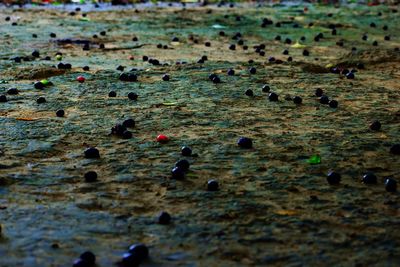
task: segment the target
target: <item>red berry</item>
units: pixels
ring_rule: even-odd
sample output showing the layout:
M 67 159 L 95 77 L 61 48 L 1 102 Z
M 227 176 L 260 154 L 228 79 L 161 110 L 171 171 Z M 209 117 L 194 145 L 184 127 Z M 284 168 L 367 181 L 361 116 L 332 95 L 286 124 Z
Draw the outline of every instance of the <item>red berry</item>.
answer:
M 86 79 L 82 76 L 78 76 L 76 79 L 78 82 L 83 83 L 85 80 Z
M 162 143 L 166 143 L 170 140 L 169 139 L 166 135 L 159 134 L 161 135 L 158 135 L 156 140 L 158 141 L 156 142 Z

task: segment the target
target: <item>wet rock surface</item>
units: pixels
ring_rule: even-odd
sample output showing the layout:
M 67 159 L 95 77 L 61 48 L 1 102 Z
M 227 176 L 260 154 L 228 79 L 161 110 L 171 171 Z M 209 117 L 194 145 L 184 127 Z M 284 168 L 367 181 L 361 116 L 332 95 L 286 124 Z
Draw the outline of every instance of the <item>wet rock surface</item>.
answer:
M 17 88 L 19 93 L 0 103 L 0 222 L 2 229 L 0 240 L 0 266 L 71 266 L 75 258 L 88 250 L 95 253 L 98 266 L 111 266 L 118 262 L 131 244 L 140 242 L 148 246 L 150 254 L 142 266 L 316 266 L 320 265 L 367 266 L 395 266 L 400 260 L 399 193 L 385 191 L 386 177 L 399 178 L 400 156 L 389 152 L 392 146 L 400 142 L 399 131 L 400 122 L 399 17 L 388 6 L 366 7 L 309 6 L 306 12 L 302 6 L 249 7 L 232 9 L 228 6 L 151 8 L 141 10 L 89 11 L 84 20 L 80 11 L 71 17 L 68 10 L 24 9 L 0 9 L 0 94 L 7 94 L 8 89 Z M 132 117 L 135 123 L 128 140 L 110 133 L 110 129 Z M 171 169 L 180 159 L 188 159 L 190 166 L 183 179 L 171 179 Z M 325 95 L 339 103 L 336 109 L 321 103 L 314 91 L 321 87 Z M 340 184 L 330 185 L 326 179 L 331 169 L 341 174 Z M 167 226 L 155 220 L 162 210 L 171 214 L 171 221 Z M 369 171 L 377 176 L 377 184 L 364 184 L 361 179 Z M 137 76 L 136 80 L 120 80 L 119 66 L 126 66 L 123 73 Z M 240 137 L 251 138 L 252 146 L 240 147 L 237 143 Z M 98 149 L 99 157 L 85 157 L 85 150 L 91 147 Z M 97 172 L 97 179 L 88 183 L 83 176 L 90 171 Z M 218 180 L 218 190 L 207 190 L 209 180 Z M 369 130 L 370 124 L 377 119 L 382 125 L 378 131 Z M 41 89 L 35 89 L 34 83 L 43 79 L 50 81 Z M 183 157 L 181 146 L 189 146 L 193 152 Z M 276 102 L 267 100 L 270 91 L 279 96 Z M 331 35 L 331 23 L 339 24 L 336 35 Z M 356 70 L 353 80 L 345 77 L 352 67 Z M 157 142 L 157 135 L 168 136 L 168 142 Z M 220 79 L 218 83 L 208 80 L 212 72 Z M 71 64 L 71 68 L 56 68 L 60 62 Z M 22 58 L 32 56 L 33 49 L 40 52 L 39 58 Z M 292 103 L 294 95 L 302 98 L 301 104 Z M 56 117 L 56 110 L 65 110 L 64 117 Z M 247 51 L 238 44 L 238 37 L 248 47 Z M 136 100 L 128 99 L 130 92 L 138 95 Z M 38 97 L 45 97 L 46 103 L 37 104 Z M 82 84 L 76 80 L 79 75 L 86 79 Z M 244 94 L 249 88 L 254 94 L 250 97 Z M 116 97 L 109 97 L 109 91 L 116 91 Z M 388 25 L 388 31 L 380 30 L 383 24 Z M 390 40 L 384 41 L 384 35 L 391 35 Z M 168 72 L 168 82 L 161 79 Z M 374 20 L 378 27 L 369 27 Z M 267 83 L 271 89 L 262 90 Z M 361 38 L 367 32 L 368 40 Z M 286 48 L 290 54 L 281 54 Z M 234 43 L 235 50 L 228 49 Z

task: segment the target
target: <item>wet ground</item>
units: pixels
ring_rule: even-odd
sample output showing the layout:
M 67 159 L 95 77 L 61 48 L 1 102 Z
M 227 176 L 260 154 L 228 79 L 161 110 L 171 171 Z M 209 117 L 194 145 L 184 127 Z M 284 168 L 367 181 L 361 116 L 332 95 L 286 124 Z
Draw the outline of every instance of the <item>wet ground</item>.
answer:
M 399 142 L 400 110 L 400 61 L 399 42 L 400 18 L 394 6 L 350 6 L 337 8 L 329 6 L 298 6 L 186 7 L 153 8 L 97 11 L 70 13 L 72 9 L 0 9 L 0 94 L 6 95 L 8 102 L 0 103 L 0 221 L 2 228 L 0 243 L 0 266 L 71 266 L 74 259 L 88 249 L 97 255 L 98 266 L 113 266 L 132 243 L 141 242 L 149 246 L 151 256 L 142 266 L 398 266 L 400 261 L 400 194 L 386 192 L 384 184 L 386 177 L 400 178 L 400 156 L 389 152 L 391 146 Z M 172 180 L 170 172 L 176 161 L 183 158 L 179 149 L 184 145 L 191 146 L 195 155 L 187 158 L 192 165 L 184 180 Z M 110 135 L 111 127 L 127 118 L 134 118 L 136 123 L 131 140 Z M 315 94 L 317 88 L 339 103 L 337 109 L 321 104 Z M 138 75 L 138 82 L 119 81 L 119 65 Z M 354 80 L 329 71 L 334 66 L 356 70 Z M 328 185 L 326 175 L 330 169 L 342 174 L 341 185 Z M 99 149 L 101 159 L 86 159 L 83 151 L 91 145 Z M 162 211 L 170 212 L 172 219 L 170 226 L 157 224 L 157 215 Z M 365 172 L 374 172 L 379 181 L 374 185 L 362 184 L 361 179 Z M 238 148 L 237 141 L 242 135 L 253 139 L 253 149 Z M 279 102 L 270 102 L 262 87 L 266 84 L 279 95 Z M 206 182 L 211 179 L 219 180 L 220 191 L 207 192 Z M 87 171 L 97 171 L 98 182 L 86 183 L 83 177 Z M 41 89 L 34 89 L 34 82 L 45 78 L 54 84 Z M 369 124 L 378 119 L 382 125 L 381 131 L 370 131 Z M 166 134 L 171 140 L 164 145 L 155 141 L 158 134 Z M 72 70 L 62 70 L 55 68 L 60 62 L 72 64 Z M 215 84 L 207 78 L 212 73 L 218 74 L 222 83 Z M 306 159 L 320 154 L 321 164 L 310 164 Z M 156 66 L 142 60 L 143 56 L 159 60 L 161 65 Z M 303 104 L 297 105 L 291 100 L 295 95 L 303 98 Z M 253 46 L 262 44 L 264 55 L 255 52 Z M 129 92 L 139 94 L 136 102 L 127 98 Z M 10 88 L 18 88 L 18 95 L 5 94 Z M 263 18 L 267 18 L 274 23 L 261 27 Z M 84 76 L 87 81 L 78 84 L 76 76 Z M 42 95 L 48 102 L 41 104 L 35 102 Z M 65 117 L 56 117 L 59 108 L 65 111 Z M 38 59 L 30 55 L 35 49 L 41 53 Z M 247 89 L 253 89 L 254 97 L 244 95 Z M 226 75 L 229 68 L 235 69 L 235 76 Z M 161 80 L 165 73 L 170 74 L 170 81 Z M 250 74 L 249 67 L 256 67 L 256 74 Z M 318 42 L 313 39 L 320 33 L 324 34 Z M 281 64 L 270 61 L 270 57 L 281 60 Z M 157 44 L 167 45 L 166 49 L 157 49 Z M 56 59 L 56 52 L 62 52 L 62 59 Z M 205 54 L 209 60 L 197 63 Z M 107 96 L 113 89 L 118 97 Z M 242 34 L 236 40 L 232 38 L 238 31 Z M 292 44 L 285 44 L 285 38 L 291 38 Z M 230 44 L 236 44 L 236 50 L 229 50 Z M 21 63 L 15 62 L 14 57 L 22 57 Z M 332 36 L 332 24 L 338 33 Z M 83 50 L 84 44 L 89 44 L 89 50 Z M 302 56 L 305 48 L 310 56 Z M 281 54 L 287 48 L 289 55 Z

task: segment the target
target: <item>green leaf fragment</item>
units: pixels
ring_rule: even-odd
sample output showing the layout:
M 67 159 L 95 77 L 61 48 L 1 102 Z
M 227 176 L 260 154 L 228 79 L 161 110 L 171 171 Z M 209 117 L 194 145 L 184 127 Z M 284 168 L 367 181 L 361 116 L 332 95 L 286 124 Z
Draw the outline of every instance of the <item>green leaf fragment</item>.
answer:
M 320 164 L 321 162 L 321 157 L 318 155 L 313 155 L 308 159 L 308 163 L 313 164 Z
M 40 81 L 43 85 L 48 85 L 49 83 L 50 82 L 46 79 L 44 79 Z

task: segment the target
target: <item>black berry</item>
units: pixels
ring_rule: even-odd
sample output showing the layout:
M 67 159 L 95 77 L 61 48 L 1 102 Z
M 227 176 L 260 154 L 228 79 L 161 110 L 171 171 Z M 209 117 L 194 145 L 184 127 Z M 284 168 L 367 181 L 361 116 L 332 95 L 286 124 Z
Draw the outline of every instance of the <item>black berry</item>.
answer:
M 207 190 L 210 191 L 218 191 L 219 189 L 219 185 L 218 181 L 214 180 L 209 180 L 207 183 Z
M 298 96 L 296 96 L 293 98 L 293 102 L 298 105 L 302 103 L 302 98 Z
M 181 154 L 184 156 L 190 156 L 192 155 L 192 151 L 191 148 L 187 147 L 188 146 L 183 146 L 181 149 Z
M 329 106 L 332 108 L 337 108 L 338 106 L 338 101 L 334 100 L 332 100 L 329 102 Z
M 111 132 L 111 134 L 117 135 L 122 137 L 124 132 L 127 130 L 125 126 L 121 124 L 116 124 L 116 125 L 112 127 Z
M 138 96 L 136 93 L 132 92 L 131 92 L 128 94 L 128 98 L 131 100 L 137 100 Z
M 125 120 L 124 121 L 122 124 L 123 126 L 129 128 L 133 128 L 135 126 L 135 122 L 134 119 L 130 118 Z
M 323 104 L 329 104 L 329 100 L 328 96 L 324 95 L 320 97 L 320 103 Z
M 321 97 L 323 94 L 323 90 L 321 88 L 317 88 L 315 91 L 315 95 L 318 97 Z
M 354 79 L 355 77 L 354 73 L 352 72 L 350 72 L 346 74 L 346 78 L 349 79 Z
M 253 144 L 252 139 L 245 137 L 240 137 L 237 143 L 239 147 L 243 148 L 248 149 L 252 148 Z
M 140 262 L 148 258 L 149 254 L 149 252 L 148 248 L 144 244 L 138 243 L 139 244 L 134 244 L 129 247 L 129 252 L 130 254 L 135 256 Z
M 64 110 L 59 110 L 56 112 L 56 116 L 59 117 L 64 117 L 65 113 Z
M 100 158 L 100 154 L 98 149 L 93 147 L 89 147 L 91 148 L 87 148 L 84 152 L 84 156 L 87 158 Z
M 127 130 L 122 133 L 122 138 L 125 139 L 131 139 L 133 135 L 132 134 L 130 131 Z
M 46 99 L 44 97 L 40 97 L 35 101 L 39 104 L 41 104 L 46 102 Z
M 171 172 L 172 178 L 173 179 L 180 180 L 184 179 L 185 175 L 184 169 L 183 171 L 182 169 L 178 167 L 174 167 Z
M 276 102 L 278 101 L 278 95 L 276 93 L 272 92 L 270 92 L 268 97 L 269 101 Z
M 158 217 L 158 223 L 163 225 L 167 225 L 170 224 L 171 218 L 170 214 L 167 212 L 164 211 L 160 213 Z
M 263 85 L 262 90 L 262 92 L 267 93 L 270 91 L 270 86 L 268 85 Z
M 188 171 L 190 167 L 190 164 L 188 160 L 184 159 L 183 159 L 181 160 L 180 160 L 175 163 L 175 167 L 181 168 L 184 171 Z
M 212 82 L 216 84 L 221 82 L 220 78 L 217 76 L 215 76 L 212 80 Z
M 390 149 L 390 153 L 397 155 L 400 155 L 400 144 L 395 144 L 393 145 L 392 145 Z
M 233 76 L 235 73 L 236 72 L 232 69 L 229 69 L 227 72 L 228 75 Z
M 252 90 L 251 89 L 247 89 L 245 92 L 246 97 L 247 96 L 251 96 L 250 97 L 254 96 L 254 94 Z
M 84 174 L 85 182 L 92 183 L 92 182 L 96 182 L 98 177 L 97 173 L 94 171 L 90 171 Z
M 11 88 L 7 90 L 7 94 L 12 95 L 17 95 L 19 92 L 17 88 Z
M 170 80 L 170 76 L 168 74 L 164 74 L 166 75 L 163 75 L 162 80 L 165 81 L 169 81 Z
M 40 57 L 40 54 L 38 50 L 34 50 L 32 53 L 32 56 L 37 58 Z
M 397 190 L 397 184 L 396 180 L 395 180 L 392 178 L 387 178 L 385 181 L 385 188 L 387 192 L 396 192 Z
M 92 252 L 88 251 L 85 252 L 80 255 L 80 259 L 84 260 L 85 261 L 91 265 L 94 265 L 96 261 L 96 257 L 95 256 Z
M 381 128 L 381 124 L 380 122 L 376 120 L 377 121 L 373 121 L 370 125 L 369 128 L 374 131 L 379 131 Z
M 34 84 L 34 88 L 39 89 L 43 89 L 45 85 L 41 82 L 39 81 L 40 82 L 35 82 Z
M 330 171 L 327 176 L 327 180 L 330 185 L 335 185 L 340 183 L 341 179 L 341 175 L 339 173 L 332 171 Z
M 365 184 L 376 184 L 377 182 L 377 178 L 372 172 L 368 172 L 370 173 L 367 173 L 363 176 L 362 181 Z

